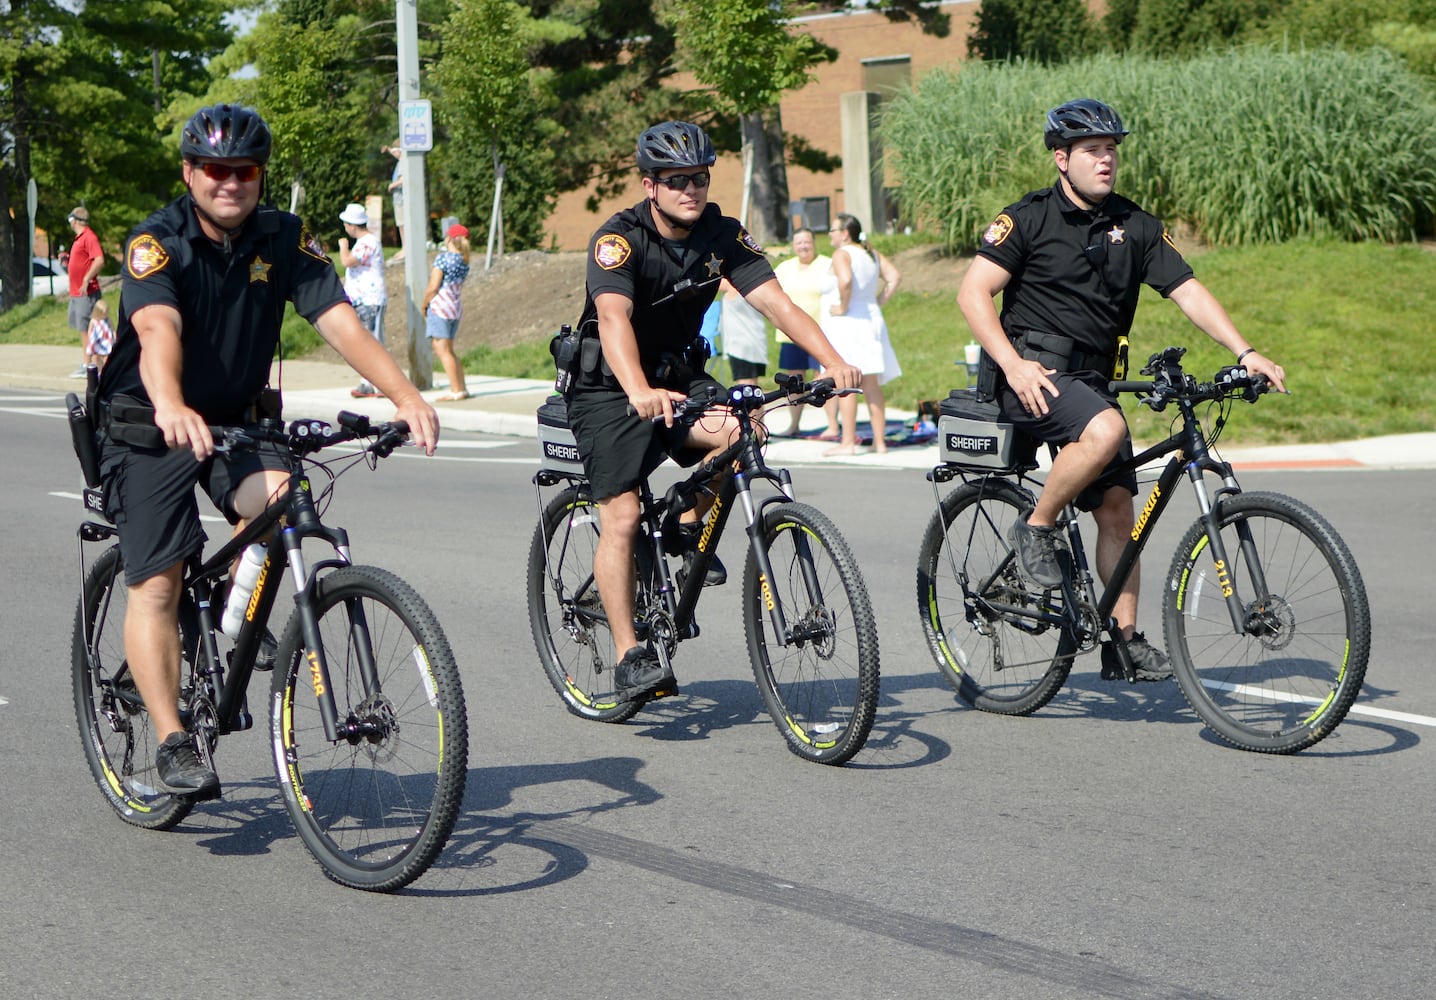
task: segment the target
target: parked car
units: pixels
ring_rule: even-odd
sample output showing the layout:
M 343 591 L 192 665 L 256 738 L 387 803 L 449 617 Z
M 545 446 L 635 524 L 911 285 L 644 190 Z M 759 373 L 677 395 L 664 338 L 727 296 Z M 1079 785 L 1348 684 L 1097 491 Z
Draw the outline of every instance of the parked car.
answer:
M 58 296 L 68 296 L 69 286 L 69 279 L 66 271 L 57 260 L 37 256 L 32 258 L 32 299 L 53 295 Z M 4 302 L 3 286 L 0 286 L 0 305 Z

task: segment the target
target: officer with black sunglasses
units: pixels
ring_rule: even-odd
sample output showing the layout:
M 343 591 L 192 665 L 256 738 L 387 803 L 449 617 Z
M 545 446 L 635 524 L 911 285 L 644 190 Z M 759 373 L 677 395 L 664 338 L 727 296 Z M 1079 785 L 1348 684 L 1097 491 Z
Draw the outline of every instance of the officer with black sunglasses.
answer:
M 1093 514 L 1098 527 L 1097 570 L 1107 579 L 1134 524 L 1135 474 L 1113 482 L 1102 474 L 1133 455 L 1130 435 L 1120 407 L 1108 386 L 1130 333 L 1142 284 L 1152 286 L 1252 372 L 1264 374 L 1282 391 L 1284 370 L 1248 344 L 1217 299 L 1196 279 L 1159 220 L 1115 192 L 1119 143 L 1129 134 L 1117 112 L 1099 100 L 1079 99 L 1056 107 L 1047 115 L 1043 138 L 1059 174 L 1057 182 L 1004 209 L 987 229 L 956 300 L 988 360 L 1002 372 L 996 394 L 1005 418 L 1040 441 L 1061 445 L 1029 522 L 1014 524 L 1011 537 L 1024 572 L 1041 587 L 1061 586 L 1056 519 L 1069 502 Z M 1113 611 L 1142 681 L 1171 677 L 1166 656 L 1135 631 L 1139 577 L 1135 567 Z M 1103 643 L 1102 678 L 1124 676 L 1111 643 Z M 1000 317 L 993 300 L 1001 292 L 1003 303 Z
M 590 239 L 585 302 L 580 321 L 579 369 L 568 392 L 568 415 L 600 515 L 602 529 L 594 563 L 595 577 L 619 657 L 614 684 L 621 697 L 655 696 L 676 691 L 676 682 L 650 649 L 639 644 L 633 627 L 634 545 L 639 530 L 639 485 L 668 455 L 688 466 L 727 447 L 738 432 L 735 418 L 713 415 L 688 428 L 673 427 L 673 404 L 716 384 L 703 370 L 702 320 L 724 277 L 778 329 L 817 359 L 839 388 L 857 387 L 861 372 L 841 359 L 814 320 L 783 292 L 763 251 L 738 221 L 707 202 L 715 150 L 704 130 L 688 122 L 671 121 L 648 128 L 638 139 L 636 158 L 646 199 L 605 222 Z M 706 582 L 716 586 L 727 578 L 716 558 Z M 684 515 L 694 527 L 706 506 Z

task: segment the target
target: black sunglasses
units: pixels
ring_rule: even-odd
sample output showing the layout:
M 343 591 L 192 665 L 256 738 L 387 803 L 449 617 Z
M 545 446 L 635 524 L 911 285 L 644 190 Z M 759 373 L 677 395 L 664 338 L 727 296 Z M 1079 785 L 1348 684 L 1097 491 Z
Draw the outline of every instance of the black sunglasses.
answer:
M 702 190 L 709 186 L 711 176 L 709 171 L 702 171 L 691 174 L 676 174 L 665 177 L 653 176 L 653 180 L 657 184 L 663 185 L 674 191 L 684 191 L 691 183 L 695 189 Z
M 231 165 L 205 161 L 198 165 L 202 172 L 210 179 L 217 182 L 222 182 L 227 180 L 232 176 L 242 183 L 252 182 L 259 177 L 262 168 L 257 165 Z

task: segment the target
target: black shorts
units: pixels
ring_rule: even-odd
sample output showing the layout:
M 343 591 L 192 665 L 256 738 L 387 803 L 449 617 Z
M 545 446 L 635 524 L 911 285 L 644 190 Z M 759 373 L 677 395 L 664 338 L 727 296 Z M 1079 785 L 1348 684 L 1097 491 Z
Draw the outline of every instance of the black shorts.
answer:
M 765 376 L 767 368 L 766 363 L 750 361 L 729 356 L 728 359 L 731 375 L 734 380 L 741 379 L 757 379 Z
M 153 449 L 115 443 L 105 438 L 102 443 L 101 474 L 105 512 L 118 528 L 127 584 L 133 586 L 201 552 L 207 538 L 200 524 L 194 487 L 199 484 L 232 525 L 240 519 L 233 509 L 234 494 L 246 477 L 267 470 L 286 470 L 289 461 L 274 448 L 262 446 L 259 451 L 217 455 L 201 464 L 189 449 Z
M 1084 371 L 1049 375 L 1059 391 L 1057 398 L 1047 394 L 1048 414 L 1038 417 L 1030 416 L 1012 390 L 1004 383 L 997 394 L 1005 419 L 1039 441 L 1063 446 L 1077 440 L 1090 421 L 1106 409 L 1121 409 L 1117 399 L 1108 389 L 1109 376 L 1103 373 Z M 1111 486 L 1121 486 L 1135 496 L 1139 490 L 1135 470 L 1113 476 L 1114 469 L 1133 457 L 1133 447 L 1129 430 L 1117 454 L 1100 477 L 1081 492 L 1075 500 L 1075 506 L 1081 511 L 1092 511 L 1101 505 L 1103 495 Z
M 690 428 L 683 426 L 665 427 L 662 421 L 646 421 L 628 412 L 628 397 L 622 390 L 589 390 L 575 393 L 568 400 L 569 423 L 575 437 L 594 499 L 599 501 L 636 489 L 669 456 L 681 466 L 692 466 L 702 459 L 705 451 L 685 447 Z M 722 388 L 707 374 L 695 377 L 682 391 L 691 396 L 710 386 Z

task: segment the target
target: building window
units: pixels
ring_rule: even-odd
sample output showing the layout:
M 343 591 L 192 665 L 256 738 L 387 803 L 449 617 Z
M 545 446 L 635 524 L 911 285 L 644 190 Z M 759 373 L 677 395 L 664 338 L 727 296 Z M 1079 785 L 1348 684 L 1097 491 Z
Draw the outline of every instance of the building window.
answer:
M 877 93 L 885 99 L 911 86 L 911 58 L 908 54 L 899 56 L 882 57 L 862 60 L 864 90 Z

